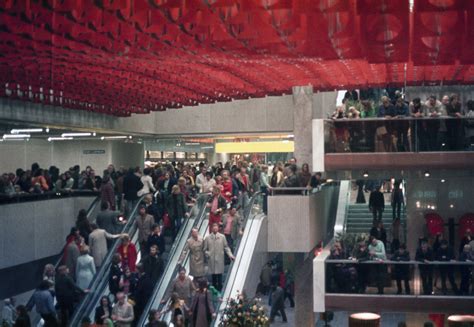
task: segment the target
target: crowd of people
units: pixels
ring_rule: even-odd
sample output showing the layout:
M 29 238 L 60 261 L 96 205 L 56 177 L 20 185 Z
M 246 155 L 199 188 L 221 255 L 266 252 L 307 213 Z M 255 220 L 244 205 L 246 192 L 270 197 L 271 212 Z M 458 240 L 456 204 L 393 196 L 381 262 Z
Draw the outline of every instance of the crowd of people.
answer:
M 471 149 L 474 142 L 474 100 L 470 100 L 463 106 L 457 94 L 445 95 L 438 99 L 435 95 L 431 95 L 426 99 L 414 98 L 408 101 L 399 89 L 377 98 L 373 95 L 351 91 L 347 92 L 342 103 L 331 116 L 334 121 L 334 127 L 331 131 L 331 146 L 333 151 L 340 152 L 395 152 L 418 151 L 453 151 Z M 366 122 L 362 125 L 351 120 L 380 118 L 380 120 Z M 411 117 L 415 120 L 402 119 Z M 343 123 L 344 119 L 352 119 Z
M 192 323 L 196 326 L 206 326 L 213 319 L 216 301 L 223 286 L 223 274 L 226 266 L 234 257 L 233 253 L 236 242 L 243 233 L 243 209 L 249 205 L 250 196 L 259 190 L 265 193 L 275 187 L 317 187 L 322 183 L 321 174 L 311 175 L 307 163 L 298 169 L 294 157 L 287 164 L 278 163 L 272 168 L 273 174 L 268 174 L 269 167 L 255 163 L 239 162 L 234 165 L 218 163 L 211 167 L 201 164 L 196 167 L 180 163 L 125 170 L 109 165 L 99 177 L 91 166 L 80 172 L 79 165 L 62 174 L 54 167 L 43 169 L 34 163 L 29 172 L 17 169 L 17 174 L 6 174 L 9 184 L 29 192 L 60 192 L 87 189 L 99 192 L 101 200 L 100 211 L 96 217 L 89 217 L 85 209 L 79 211 L 75 225 L 67 237 L 59 267 L 50 264 L 45 266 L 42 281 L 27 306 L 18 306 L 18 320 L 23 321 L 22 310 L 31 311 L 34 307 L 47 326 L 67 326 L 79 301 L 89 292 L 97 272 L 101 267 L 116 238 L 120 243 L 113 256 L 108 278 L 110 296 L 103 297 L 96 311 L 94 323 L 98 325 L 132 326 L 140 318 L 157 282 L 163 273 L 165 261 L 162 257 L 170 240 L 174 240 L 183 222 L 189 215 L 189 208 L 195 205 L 198 196 L 203 193 L 209 213 L 209 233 L 205 238 L 194 228 L 180 259 L 180 265 L 189 253 L 189 276 L 182 266 L 179 275 L 170 287 L 167 296 L 172 302 L 164 311 L 152 311 L 149 318 L 150 326 L 156 326 L 166 312 L 172 312 L 172 320 L 175 325 Z M 138 235 L 137 246 L 132 242 L 130 235 L 122 232 L 131 211 L 136 205 L 138 209 L 135 219 Z M 25 189 L 19 185 L 26 180 L 30 181 Z M 31 174 L 38 175 L 37 179 L 24 178 Z
M 471 295 L 473 291 L 471 277 L 473 265 L 456 264 L 456 262 L 474 262 L 474 242 L 469 228 L 461 241 L 459 250 L 457 254 L 440 232 L 434 240 L 423 237 L 419 239 L 419 244 L 414 257 L 411 256 L 405 244 L 398 242 L 392 245 L 392 249 L 389 255 L 386 250 L 386 233 L 380 220 L 377 225 L 372 228 L 369 239 L 360 241 L 355 245 L 350 253 L 346 252 L 343 242 L 339 241 L 335 242 L 331 250 L 329 259 L 343 260 L 348 259 L 353 261 L 357 264 L 340 262 L 328 265 L 328 290 L 332 292 L 345 293 L 365 293 L 368 286 L 376 286 L 379 294 L 384 294 L 384 288 L 391 286 L 390 278 L 396 281 L 397 294 L 412 294 L 410 283 L 413 273 L 413 259 L 418 266 L 422 288 L 422 294 L 427 295 L 435 294 L 434 289 L 436 282 L 433 277 L 436 272 L 441 282 L 441 291 L 445 296 L 449 291 L 446 281 L 449 281 L 452 293 L 456 295 Z M 381 264 L 363 264 L 367 261 L 373 261 Z M 455 280 L 460 280 L 459 286 Z M 460 278 L 455 278 L 458 273 Z M 450 262 L 454 264 L 445 264 Z

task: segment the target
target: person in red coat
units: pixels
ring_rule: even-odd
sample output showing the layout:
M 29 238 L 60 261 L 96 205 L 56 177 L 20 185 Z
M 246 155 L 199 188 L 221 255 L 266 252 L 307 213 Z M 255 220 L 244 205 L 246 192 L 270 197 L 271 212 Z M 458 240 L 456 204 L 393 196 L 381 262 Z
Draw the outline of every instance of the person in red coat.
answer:
M 231 201 L 232 197 L 232 181 L 229 175 L 229 171 L 225 170 L 222 173 L 223 180 L 222 182 L 223 190 L 221 195 L 228 203 Z
M 226 207 L 226 202 L 224 198 L 220 194 L 221 190 L 218 186 L 214 186 L 212 190 L 212 194 L 210 197 L 206 206 L 210 208 L 209 221 L 209 232 L 211 232 L 213 223 L 217 223 L 220 226 L 222 222 L 222 215 Z
M 137 252 L 135 245 L 131 243 L 130 238 L 128 234 L 126 234 L 122 237 L 122 241 L 120 245 L 117 250 L 117 254 L 118 253 L 121 255 L 122 263 L 122 269 L 124 272 L 127 266 L 131 272 L 136 272 Z

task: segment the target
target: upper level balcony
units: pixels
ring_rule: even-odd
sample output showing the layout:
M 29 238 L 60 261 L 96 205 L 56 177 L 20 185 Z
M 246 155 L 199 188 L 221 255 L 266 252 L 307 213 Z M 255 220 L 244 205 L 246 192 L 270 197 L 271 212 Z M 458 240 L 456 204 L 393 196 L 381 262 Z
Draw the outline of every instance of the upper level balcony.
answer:
M 423 168 L 444 169 L 466 169 L 474 166 L 474 120 L 467 118 L 453 118 L 449 117 L 437 118 L 429 118 L 396 117 L 392 118 L 336 119 L 324 120 L 325 150 L 325 167 L 326 171 L 346 170 L 379 169 L 417 169 L 423 162 Z

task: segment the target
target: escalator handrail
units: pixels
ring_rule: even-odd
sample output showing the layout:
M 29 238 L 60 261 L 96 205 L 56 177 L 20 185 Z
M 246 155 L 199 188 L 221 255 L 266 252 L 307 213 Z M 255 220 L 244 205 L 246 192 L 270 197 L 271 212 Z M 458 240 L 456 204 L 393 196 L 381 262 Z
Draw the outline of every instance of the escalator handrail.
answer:
M 249 202 L 248 208 L 250 208 L 246 214 L 244 218 L 245 228 L 251 230 L 254 220 L 252 219 L 250 223 L 250 226 L 246 226 L 250 217 L 252 213 L 252 209 L 255 204 L 257 198 L 263 194 L 260 192 L 256 192 L 252 197 Z M 235 264 L 235 260 L 231 262 L 228 269 L 225 280 L 223 284 L 222 291 L 221 295 L 224 295 L 228 285 L 230 281 L 230 276 Z M 212 323 L 212 326 L 216 326 L 220 323 L 216 320 L 220 316 L 216 313 L 218 313 L 220 308 L 224 302 L 224 298 L 222 304 L 219 304 L 218 308 L 215 308 L 216 318 Z M 240 249 L 241 243 L 243 238 L 241 236 L 236 243 L 236 245 L 234 248 L 234 254 L 236 257 L 239 249 Z M 248 237 L 243 245 L 245 248 Z M 238 268 L 240 267 L 241 260 L 240 259 Z
M 206 219 L 201 219 L 197 225 L 196 226 L 196 227 L 199 231 L 202 236 L 203 240 L 204 239 L 207 233 L 209 225 L 204 224 L 209 221 Z M 170 282 L 166 287 L 162 300 L 168 295 L 169 296 L 172 285 L 171 281 L 175 280 L 177 277 L 178 272 L 179 271 L 175 270 Z M 162 308 L 168 308 L 170 305 L 171 300 L 169 297 L 166 303 L 162 304 L 160 300 L 158 308 L 162 313 Z M 161 319 L 169 324 L 171 321 L 171 312 L 166 312 L 163 318 Z M 189 252 L 181 263 L 181 267 L 185 267 L 189 261 L 190 256 Z M 205 215 L 202 216 L 205 217 Z
M 177 265 L 173 268 L 170 266 L 172 261 L 171 258 L 178 254 L 177 252 L 178 245 L 182 239 L 185 229 L 186 231 L 186 226 L 182 226 L 180 230 L 179 238 L 178 236 L 175 241 L 168 257 L 168 261 L 163 272 L 163 274 L 159 281 L 155 284 L 152 295 L 144 309 L 142 315 L 139 320 L 137 326 L 144 326 L 146 323 L 148 317 L 148 313 L 156 302 L 159 291 L 162 287 L 168 288 L 170 283 L 164 285 L 165 282 L 164 277 L 167 271 L 172 268 L 173 270 L 171 276 L 170 281 L 174 279 L 179 265 Z M 191 235 L 192 229 L 199 225 L 201 225 L 205 217 L 207 200 L 209 198 L 209 194 L 199 194 L 198 198 L 196 201 L 197 205 L 199 205 L 199 201 L 202 201 L 202 206 L 199 210 L 193 222 L 193 225 L 187 236 L 186 241 Z M 181 257 L 182 253 L 182 250 L 179 254 Z M 159 300 L 158 305 L 159 306 L 161 301 Z M 171 251 L 173 251 L 173 255 L 171 255 Z M 165 294 L 168 289 L 166 289 Z
M 76 309 L 70 322 L 70 326 L 77 326 L 80 324 L 80 320 L 90 303 L 94 299 L 96 292 L 94 291 L 100 287 L 100 283 L 104 282 L 104 277 L 108 274 L 112 256 L 116 253 L 118 248 L 121 241 L 121 237 L 114 239 L 113 245 L 110 250 L 109 250 L 100 267 L 96 273 L 89 287 L 91 291 L 84 296 L 79 305 Z M 120 234 L 129 233 L 135 225 L 135 219 L 137 215 L 137 211 L 143 200 L 146 195 L 142 195 L 137 201 L 137 204 L 136 204 L 128 217 L 127 221 L 122 230 Z
M 90 221 L 90 217 L 98 203 L 100 202 L 101 197 L 99 196 L 97 196 L 90 205 L 88 209 L 87 210 L 87 217 Z M 54 265 L 54 268 L 56 272 L 61 263 L 63 258 L 63 254 L 68 244 L 65 244 L 60 252 L 57 256 L 59 256 Z M 33 297 L 34 293 L 33 293 L 30 298 L 28 302 L 27 301 L 28 305 L 33 301 Z
M 250 199 L 248 205 L 245 209 L 244 207 L 242 225 L 245 229 L 249 217 L 251 213 L 251 210 L 253 207 L 257 198 L 261 195 L 261 192 L 255 192 Z M 240 237 L 236 243 L 233 250 L 235 256 L 239 248 L 242 238 Z M 169 323 L 171 319 L 170 318 L 170 313 L 166 314 L 164 318 L 165 322 Z M 233 266 L 235 261 L 232 261 L 228 269 L 228 274 L 229 274 Z M 227 285 L 228 281 L 228 276 L 227 274 L 226 279 L 222 289 L 224 290 Z M 166 304 L 166 307 L 169 307 L 170 302 L 169 298 Z M 185 260 L 189 260 L 189 254 Z M 251 228 L 251 225 L 247 227 Z M 171 288 L 171 285 L 167 286 Z

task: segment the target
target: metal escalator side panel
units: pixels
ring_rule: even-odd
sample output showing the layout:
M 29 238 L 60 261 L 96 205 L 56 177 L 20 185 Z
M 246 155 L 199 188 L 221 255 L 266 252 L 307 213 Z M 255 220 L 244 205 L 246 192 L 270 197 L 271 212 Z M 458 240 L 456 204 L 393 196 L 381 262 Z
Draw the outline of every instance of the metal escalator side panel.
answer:
M 183 225 L 174 243 L 162 276 L 155 286 L 153 292 L 153 294 L 145 308 L 143 313 L 139 320 L 137 326 L 143 326 L 147 323 L 148 313 L 152 308 L 158 308 L 160 305 L 163 298 L 166 293 L 170 282 L 176 277 L 178 263 L 185 247 L 187 241 L 191 234 L 192 229 L 201 224 L 206 211 L 206 200 L 208 196 L 203 194 L 199 196 L 196 202 L 198 208 L 195 216 L 188 218 L 185 225 Z
M 94 305 L 96 297 L 103 292 L 100 291 L 106 286 L 108 286 L 108 278 L 103 278 L 108 275 L 110 269 L 112 256 L 115 254 L 120 243 L 120 238 L 116 238 L 112 247 L 108 252 L 101 266 L 96 273 L 89 288 L 91 291 L 85 295 L 76 309 L 70 322 L 71 327 L 80 325 L 80 320 L 91 312 L 95 307 L 91 308 L 91 305 Z M 137 215 L 137 211 L 145 196 L 141 196 L 138 200 L 135 206 L 128 217 L 127 222 L 123 228 L 121 233 L 134 233 L 135 219 Z

